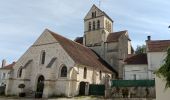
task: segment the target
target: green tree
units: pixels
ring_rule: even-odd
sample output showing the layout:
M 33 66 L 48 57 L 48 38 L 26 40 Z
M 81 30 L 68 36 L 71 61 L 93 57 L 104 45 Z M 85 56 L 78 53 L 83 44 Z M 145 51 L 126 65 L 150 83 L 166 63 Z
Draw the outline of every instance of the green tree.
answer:
M 146 45 L 138 46 L 140 45 L 138 45 L 135 51 L 135 55 L 136 54 L 146 53 Z
M 160 78 L 161 78 L 165 79 L 166 83 L 165 88 L 169 88 L 170 86 L 170 48 L 168 48 L 167 51 L 167 55 L 165 59 L 164 58 L 165 63 L 156 71 L 155 72 L 156 75 Z

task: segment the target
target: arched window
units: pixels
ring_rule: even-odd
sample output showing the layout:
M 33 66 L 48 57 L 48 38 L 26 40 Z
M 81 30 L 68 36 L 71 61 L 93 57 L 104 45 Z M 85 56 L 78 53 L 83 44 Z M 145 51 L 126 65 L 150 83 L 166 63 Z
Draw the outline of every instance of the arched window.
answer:
M 87 76 L 87 68 L 85 66 L 84 71 L 84 73 L 83 76 L 85 80 Z
M 107 20 L 106 26 L 108 32 L 109 30 L 109 22 Z
M 94 18 L 94 12 L 92 12 L 92 18 Z
M 93 21 L 93 30 L 95 30 L 95 21 Z
M 19 78 L 21 78 L 22 74 L 22 66 L 21 66 L 18 71 L 17 76 Z
M 64 65 L 61 69 L 61 73 L 60 77 L 67 77 L 67 67 L 65 66 Z
M 92 12 L 92 18 L 95 18 L 96 16 L 96 11 L 94 12 Z
M 111 23 L 109 23 L 109 32 L 111 32 Z
M 99 74 L 99 78 L 101 81 L 102 77 L 102 72 L 100 70 Z
M 94 17 L 96 17 L 96 10 L 94 13 Z
M 98 20 L 97 23 L 97 29 L 101 28 L 100 27 L 100 20 Z
M 41 64 L 45 64 L 45 59 L 46 53 L 44 49 L 41 53 Z
M 91 29 L 91 22 L 89 22 L 89 32 Z

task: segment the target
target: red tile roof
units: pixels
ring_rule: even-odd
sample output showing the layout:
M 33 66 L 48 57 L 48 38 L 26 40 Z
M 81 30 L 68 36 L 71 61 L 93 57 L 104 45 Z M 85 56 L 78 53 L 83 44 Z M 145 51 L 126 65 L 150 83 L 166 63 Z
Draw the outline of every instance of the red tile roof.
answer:
M 138 54 L 134 55 L 130 57 L 126 58 L 124 62 L 126 62 L 126 64 L 148 64 L 147 59 L 147 54 Z
M 99 57 L 89 48 L 82 45 L 78 43 L 68 39 L 64 37 L 49 30 L 48 30 L 51 34 L 60 44 L 63 48 L 69 55 L 77 64 L 80 64 L 92 67 L 97 67 L 95 68 L 103 71 L 112 73 L 112 71 L 108 69 L 105 65 L 101 63 Z
M 77 37 L 74 41 L 78 43 L 83 44 L 83 37 Z
M 118 42 L 119 38 L 128 31 L 126 30 L 124 31 L 114 32 L 109 34 L 107 38 L 106 42 Z
M 14 61 L 13 63 L 5 66 L 1 68 L 0 69 L 10 69 L 8 70 L 13 69 L 13 67 L 15 64 L 15 63 Z
M 151 41 L 147 41 L 148 51 L 149 52 L 161 52 L 166 51 L 169 46 L 170 48 L 170 40 L 149 40 Z

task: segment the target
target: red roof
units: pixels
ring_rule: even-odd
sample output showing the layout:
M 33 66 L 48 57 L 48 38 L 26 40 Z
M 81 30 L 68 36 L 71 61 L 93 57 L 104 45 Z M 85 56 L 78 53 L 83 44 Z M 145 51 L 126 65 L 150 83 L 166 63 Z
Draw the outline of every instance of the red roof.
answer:
M 0 69 L 10 69 L 8 70 L 13 69 L 13 67 L 15 64 L 15 63 L 14 61 L 13 63 L 5 66 L 1 68 Z
M 138 54 L 131 56 L 127 58 L 126 58 L 124 62 L 126 62 L 126 64 L 148 64 L 147 59 L 147 54 Z
M 106 42 L 118 42 L 119 38 L 128 31 L 126 30 L 124 31 L 122 31 L 111 33 L 108 35 Z
M 162 52 L 167 50 L 168 48 L 169 46 L 170 48 L 170 40 L 149 40 L 151 41 L 147 41 L 148 51 L 149 52 Z
M 64 37 L 49 30 L 48 30 L 52 35 L 60 44 L 63 48 L 69 55 L 77 64 L 80 64 L 92 67 L 96 67 L 96 69 L 101 69 L 103 71 L 108 72 L 112 72 L 112 71 L 108 69 L 105 65 L 100 62 L 100 58 L 89 48 L 82 45 L 78 43 L 68 39 Z

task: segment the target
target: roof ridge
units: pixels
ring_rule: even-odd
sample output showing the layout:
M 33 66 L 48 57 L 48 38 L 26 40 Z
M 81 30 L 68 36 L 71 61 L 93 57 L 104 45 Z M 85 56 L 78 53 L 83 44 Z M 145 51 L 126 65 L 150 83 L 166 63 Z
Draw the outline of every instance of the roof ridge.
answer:
M 112 32 L 113 33 L 124 32 L 128 32 L 128 30 L 124 30 L 120 31 Z
M 67 38 L 66 38 L 63 36 L 59 34 L 48 29 L 47 29 L 49 32 L 55 35 L 57 35 L 65 39 L 67 39 L 67 40 L 77 44 L 91 50 L 91 49 L 83 45 L 81 45 L 81 44 Z
M 151 40 L 149 41 L 147 42 L 159 42 L 170 41 L 170 40 Z

